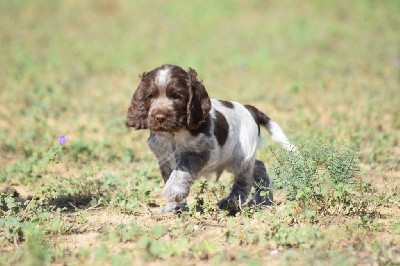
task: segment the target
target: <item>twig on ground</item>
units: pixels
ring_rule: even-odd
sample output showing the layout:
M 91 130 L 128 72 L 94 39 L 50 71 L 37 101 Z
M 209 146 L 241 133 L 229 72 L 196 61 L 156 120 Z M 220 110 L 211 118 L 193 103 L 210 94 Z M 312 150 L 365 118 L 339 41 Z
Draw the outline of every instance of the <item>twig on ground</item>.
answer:
M 139 202 L 139 206 L 140 204 L 152 218 L 153 217 L 153 213 L 152 212 L 147 205 L 146 205 L 141 202 Z

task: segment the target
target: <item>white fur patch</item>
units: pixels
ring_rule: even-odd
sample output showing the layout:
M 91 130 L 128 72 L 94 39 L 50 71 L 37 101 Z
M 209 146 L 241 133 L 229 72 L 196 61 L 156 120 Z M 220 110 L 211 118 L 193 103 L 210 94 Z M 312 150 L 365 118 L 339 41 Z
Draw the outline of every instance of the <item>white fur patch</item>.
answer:
M 170 70 L 169 68 L 165 68 L 163 69 L 162 69 L 157 72 L 157 76 L 155 78 L 155 84 L 160 87 L 165 87 L 170 81 Z
M 256 150 L 260 139 L 258 133 L 258 127 L 252 116 L 248 111 L 243 105 L 239 103 L 233 102 L 235 107 L 234 112 L 235 110 L 236 116 L 236 120 L 240 121 L 239 128 L 238 137 L 240 141 L 240 146 L 242 150 L 243 154 L 243 159 L 246 161 L 250 161 L 255 155 Z
M 163 189 L 163 193 L 164 197 L 168 199 L 169 202 L 181 202 L 181 201 L 186 199 L 187 195 L 189 194 L 191 182 L 191 174 L 188 172 L 180 170 L 173 170 L 173 171 L 170 176 Z
M 270 120 L 268 126 L 267 125 L 267 130 L 269 131 L 272 140 L 278 143 L 285 149 L 292 152 L 297 152 L 297 148 L 292 144 L 289 141 L 281 128 L 277 123 L 272 120 Z

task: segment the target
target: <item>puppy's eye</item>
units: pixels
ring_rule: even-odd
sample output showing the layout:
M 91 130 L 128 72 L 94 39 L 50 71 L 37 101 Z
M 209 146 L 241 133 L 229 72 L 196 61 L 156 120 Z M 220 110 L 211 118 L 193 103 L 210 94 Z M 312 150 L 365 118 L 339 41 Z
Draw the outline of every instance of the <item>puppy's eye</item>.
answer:
M 151 93 L 146 96 L 146 100 L 148 100 L 152 98 L 153 98 L 153 94 Z
M 184 99 L 182 98 L 184 97 L 179 94 L 176 93 L 172 95 L 172 98 L 176 100 L 179 100 Z

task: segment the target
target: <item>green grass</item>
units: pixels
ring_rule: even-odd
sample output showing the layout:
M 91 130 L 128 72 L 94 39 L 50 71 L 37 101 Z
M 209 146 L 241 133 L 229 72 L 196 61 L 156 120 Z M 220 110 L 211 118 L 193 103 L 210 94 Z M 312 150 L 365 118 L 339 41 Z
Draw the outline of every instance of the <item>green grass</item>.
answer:
M 126 265 L 151 263 L 162 264 L 242 264 L 251 265 L 280 264 L 284 265 L 305 264 L 340 265 L 400 263 L 400 150 L 399 145 L 400 133 L 400 45 L 400 4 L 396 1 L 256 1 L 95 1 L 32 1 L 9 0 L 0 2 L 0 192 L 0 265 L 36 265 L 49 264 L 90 265 L 97 264 Z M 164 63 L 171 63 L 196 69 L 212 97 L 253 104 L 277 121 L 300 148 L 303 157 L 287 155 L 264 134 L 266 140 L 258 153 L 274 180 L 276 204 L 270 209 L 247 208 L 233 217 L 218 209 L 216 204 L 229 190 L 232 178 L 225 173 L 219 181 L 200 179 L 193 185 L 189 199 L 190 210 L 178 216 L 160 216 L 162 181 L 154 156 L 146 146 L 147 131 L 133 131 L 123 126 L 129 101 L 138 83 L 138 75 Z M 58 143 L 58 135 L 68 135 L 68 141 L 62 148 Z

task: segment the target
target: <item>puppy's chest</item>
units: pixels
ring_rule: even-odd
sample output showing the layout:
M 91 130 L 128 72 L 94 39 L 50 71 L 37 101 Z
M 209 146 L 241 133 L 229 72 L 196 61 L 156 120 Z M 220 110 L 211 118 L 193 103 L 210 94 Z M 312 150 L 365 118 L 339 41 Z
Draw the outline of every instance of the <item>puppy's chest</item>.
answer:
M 216 140 L 203 134 L 199 134 L 195 136 L 182 132 L 184 134 L 171 136 L 163 133 L 152 133 L 148 141 L 150 147 L 160 163 L 168 163 L 173 168 L 177 167 L 177 162 L 186 157 L 190 158 L 190 152 L 207 158 L 205 164 L 201 166 L 203 167 L 199 174 L 202 175 L 207 175 L 220 169 L 220 166 L 225 164 L 229 159 L 227 155 L 221 156 L 222 149 L 216 144 Z
M 169 154 L 170 156 L 188 152 L 198 152 L 204 150 L 208 150 L 212 149 L 212 142 L 205 137 L 201 135 L 196 136 L 192 136 L 189 132 L 183 132 L 172 135 L 167 134 L 163 133 L 154 133 L 152 132 L 148 141 L 150 147 L 156 156 L 163 154 L 164 155 Z

